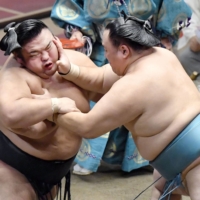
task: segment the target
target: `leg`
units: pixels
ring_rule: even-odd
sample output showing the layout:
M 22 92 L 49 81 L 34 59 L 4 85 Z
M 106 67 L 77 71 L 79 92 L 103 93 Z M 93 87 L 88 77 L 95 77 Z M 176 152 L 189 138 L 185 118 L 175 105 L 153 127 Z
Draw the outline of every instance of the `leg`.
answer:
M 197 165 L 197 166 L 190 170 L 187 174 L 185 178 L 186 180 L 187 187 L 191 200 L 198 200 L 200 196 L 200 192 L 199 188 L 200 184 L 200 165 Z
M 151 200 L 158 200 L 162 193 L 165 183 L 166 182 L 164 178 L 162 178 L 158 180 L 153 186 L 152 194 L 151 196 Z M 157 170 L 155 169 L 154 168 L 153 176 L 153 180 L 155 181 L 161 176 Z
M 163 177 L 161 178 L 154 184 L 151 197 L 151 200 L 159 200 L 160 197 L 163 192 L 164 187 L 166 182 L 166 181 Z M 171 193 L 170 200 L 181 200 L 182 198 L 180 194 L 179 194 L 179 190 L 181 189 L 179 189 L 175 190 L 172 194 Z M 161 176 L 158 171 L 154 169 L 153 175 L 154 181 L 155 181 Z M 176 194 L 177 192 L 178 194 Z M 163 200 L 165 200 L 164 198 Z
M 56 196 L 60 194 L 58 194 L 58 190 L 57 186 L 55 186 L 51 189 L 50 193 L 49 193 L 45 196 L 43 196 L 43 199 L 45 199 L 47 198 L 47 200 L 51 200 L 55 199 Z M 38 199 L 41 200 L 42 200 L 42 199 Z
M 0 199 L 13 200 L 13 199 L 18 200 L 37 200 L 37 197 L 34 190 L 31 185 L 25 177 L 25 176 L 13 168 L 1 161 L 0 162 L 0 186 L 1 184 L 0 191 Z

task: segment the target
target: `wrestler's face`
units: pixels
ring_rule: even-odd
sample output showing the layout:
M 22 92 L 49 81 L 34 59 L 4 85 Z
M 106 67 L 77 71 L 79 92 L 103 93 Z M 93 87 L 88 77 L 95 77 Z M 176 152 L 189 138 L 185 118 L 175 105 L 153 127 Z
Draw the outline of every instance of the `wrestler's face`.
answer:
M 109 62 L 111 66 L 113 71 L 118 75 L 120 76 L 123 75 L 124 67 L 123 67 L 125 63 L 123 61 L 122 53 L 120 49 L 120 48 L 115 47 L 112 43 L 109 38 L 109 30 L 105 30 L 103 34 L 103 41 L 102 43 L 104 47 L 105 53 L 105 55 Z
M 24 63 L 24 66 L 37 75 L 42 78 L 48 79 L 49 78 L 55 73 L 57 69 L 56 62 L 58 59 L 58 52 L 56 47 L 53 41 L 54 38 L 51 32 L 47 29 L 43 29 L 40 34 L 25 45 L 24 45 L 22 49 L 22 53 L 24 60 L 23 65 Z

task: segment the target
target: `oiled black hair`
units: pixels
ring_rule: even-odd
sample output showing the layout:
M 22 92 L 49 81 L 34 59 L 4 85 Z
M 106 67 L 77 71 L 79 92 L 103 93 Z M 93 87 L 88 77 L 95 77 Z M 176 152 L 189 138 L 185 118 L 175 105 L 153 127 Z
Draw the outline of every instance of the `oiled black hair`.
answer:
M 157 36 L 153 34 L 152 29 L 152 27 L 150 21 L 146 20 L 142 20 L 137 18 L 133 16 L 126 16 L 124 17 L 120 17 L 110 22 L 105 28 L 105 30 L 109 30 L 109 38 L 112 44 L 116 47 L 123 43 L 127 44 L 129 46 L 136 51 L 140 52 L 138 51 L 144 50 L 150 48 L 154 46 L 160 45 L 161 42 Z
M 40 34 L 43 29 L 48 29 L 48 28 L 42 21 L 35 19 L 29 19 L 19 23 L 17 23 L 13 22 L 9 24 L 4 28 L 4 32 L 6 32 L 5 36 L 4 36 L 0 42 L 0 49 L 4 51 L 5 51 L 5 55 L 8 55 L 13 52 L 18 54 L 18 56 L 20 55 L 21 47 L 28 43 L 29 42 L 33 39 Z

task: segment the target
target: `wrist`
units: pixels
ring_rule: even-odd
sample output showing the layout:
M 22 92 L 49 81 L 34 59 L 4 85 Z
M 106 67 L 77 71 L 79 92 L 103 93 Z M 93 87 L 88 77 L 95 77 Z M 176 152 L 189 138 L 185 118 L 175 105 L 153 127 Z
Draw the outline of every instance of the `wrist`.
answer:
M 52 119 L 53 122 L 56 123 L 57 123 L 57 121 L 58 113 L 54 113 Z
M 57 72 L 61 75 L 65 75 L 64 76 L 70 73 L 71 68 L 71 64 L 70 67 L 70 68 L 68 72 L 67 73 L 59 72 L 59 71 Z
M 59 99 L 57 98 L 51 98 L 51 103 L 53 114 L 56 113 L 60 112 L 59 111 L 59 105 L 58 107 L 59 103 Z
M 78 66 L 71 63 L 70 70 L 66 73 L 58 72 L 62 77 L 68 80 L 72 81 L 76 79 L 76 77 L 77 79 L 80 73 L 80 68 Z

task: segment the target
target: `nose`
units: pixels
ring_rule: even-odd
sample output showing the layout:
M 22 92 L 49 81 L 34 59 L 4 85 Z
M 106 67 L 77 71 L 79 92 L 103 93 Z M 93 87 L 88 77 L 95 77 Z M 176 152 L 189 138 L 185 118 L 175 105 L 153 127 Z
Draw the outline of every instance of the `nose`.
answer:
M 49 56 L 48 52 L 47 51 L 43 51 L 41 55 L 42 62 L 43 61 L 44 61 L 48 60 Z

